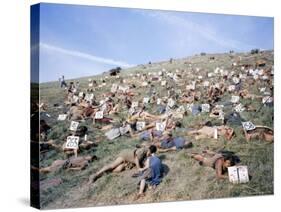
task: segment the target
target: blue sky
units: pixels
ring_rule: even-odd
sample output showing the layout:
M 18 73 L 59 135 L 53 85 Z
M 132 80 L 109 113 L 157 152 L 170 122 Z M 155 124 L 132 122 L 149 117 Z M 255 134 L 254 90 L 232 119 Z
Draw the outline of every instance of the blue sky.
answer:
M 204 52 L 214 53 L 227 52 L 232 49 L 237 52 L 248 51 L 254 48 L 273 49 L 273 18 L 263 17 L 240 16 L 197 13 L 133 9 L 55 4 L 41 4 L 40 9 L 40 82 L 57 80 L 61 75 L 65 75 L 66 79 L 93 75 L 101 73 L 113 67 L 120 66 L 124 68 L 140 64 L 166 60 L 170 58 L 180 58 Z

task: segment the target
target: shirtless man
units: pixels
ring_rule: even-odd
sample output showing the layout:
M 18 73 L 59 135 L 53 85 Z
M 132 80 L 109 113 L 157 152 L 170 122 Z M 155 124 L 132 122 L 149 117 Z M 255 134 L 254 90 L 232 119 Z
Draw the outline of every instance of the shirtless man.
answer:
M 131 150 L 126 150 L 120 153 L 120 154 L 116 159 L 115 161 L 107 165 L 106 165 L 96 173 L 90 176 L 89 179 L 89 184 L 93 183 L 94 182 L 106 172 L 121 172 L 127 167 L 130 165 L 132 166 L 136 166 L 138 169 L 140 168 L 142 163 L 147 156 L 148 152 L 147 148 L 137 148 L 139 149 Z
M 207 126 L 203 126 L 201 129 L 197 130 L 193 130 L 188 132 L 188 135 L 195 135 L 195 138 L 196 140 L 204 138 L 213 138 L 217 139 L 217 137 L 222 136 L 224 136 L 227 140 L 231 140 L 231 139 L 234 135 L 234 130 L 228 126 L 222 125 L 223 126 L 211 127 Z
M 77 170 L 79 171 L 84 169 L 94 160 L 98 158 L 94 155 L 95 156 L 86 156 L 76 157 L 72 157 L 67 160 L 55 160 L 50 166 L 42 168 L 39 169 L 39 172 L 42 173 L 47 174 L 45 173 L 55 172 L 63 168 L 64 169 L 73 170 Z
M 200 162 L 199 163 L 199 164 L 204 166 L 213 168 L 216 172 L 216 175 L 217 179 L 226 179 L 229 177 L 225 175 L 223 175 L 227 172 L 227 168 L 236 164 L 232 156 L 231 155 L 225 156 L 224 155 L 220 153 L 216 153 L 208 150 L 204 150 L 206 151 L 203 151 L 203 154 L 199 154 L 193 153 L 191 157 Z

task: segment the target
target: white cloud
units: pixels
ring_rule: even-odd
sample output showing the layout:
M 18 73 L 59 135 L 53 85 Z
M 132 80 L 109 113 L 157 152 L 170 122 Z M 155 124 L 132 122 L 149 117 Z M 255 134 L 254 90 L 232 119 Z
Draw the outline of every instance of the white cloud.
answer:
M 136 65 L 133 64 L 129 64 L 125 62 L 111 59 L 107 58 L 100 57 L 90 54 L 74 50 L 67 49 L 60 47 L 52 45 L 45 43 L 40 43 L 40 49 L 44 50 L 53 51 L 63 54 L 81 58 L 89 60 L 94 62 L 112 65 L 119 66 L 126 68 L 131 67 Z
M 223 37 L 209 24 L 199 24 L 195 22 L 179 16 L 167 11 L 168 12 L 155 12 L 147 11 L 149 12 L 138 11 L 138 13 L 145 16 L 149 16 L 154 18 L 169 25 L 179 29 L 181 31 L 186 31 L 186 35 L 194 34 L 192 35 L 197 36 L 199 36 L 222 47 L 237 50 L 248 49 L 257 48 L 253 45 L 248 44 L 229 38 Z M 177 41 L 180 42 L 188 42 L 189 37 L 187 36 L 186 36 L 185 40 Z

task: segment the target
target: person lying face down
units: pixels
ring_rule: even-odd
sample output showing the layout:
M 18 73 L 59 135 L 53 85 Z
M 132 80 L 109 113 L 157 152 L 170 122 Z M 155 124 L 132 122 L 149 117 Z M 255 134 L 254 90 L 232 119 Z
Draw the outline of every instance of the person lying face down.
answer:
M 226 155 L 221 154 L 223 153 L 217 153 L 212 151 L 206 150 L 201 153 L 203 154 L 192 153 L 191 157 L 200 162 L 199 163 L 199 164 L 204 166 L 213 168 L 216 172 L 216 175 L 217 179 L 226 179 L 229 177 L 225 175 L 227 172 L 227 168 L 235 165 L 235 158 L 232 154 Z
M 234 135 L 234 130 L 231 128 L 225 125 L 221 125 L 223 126 L 213 126 L 215 127 L 204 126 L 200 129 L 197 130 L 193 130 L 188 132 L 187 135 L 195 135 L 195 138 L 196 140 L 204 138 L 213 138 L 217 139 L 217 137 L 224 136 L 227 140 L 231 140 Z
M 89 177 L 89 184 L 93 183 L 94 182 L 105 173 L 108 172 L 121 172 L 127 168 L 133 167 L 135 166 L 139 169 L 141 166 L 144 160 L 149 154 L 148 149 L 144 147 L 143 148 L 139 148 L 132 150 L 128 149 L 121 152 L 117 158 L 111 163 L 105 166 L 97 172 Z
M 94 160 L 98 158 L 94 155 L 92 156 L 86 156 L 76 157 L 72 157 L 66 160 L 55 160 L 50 166 L 42 168 L 39 169 L 39 172 L 45 174 L 47 173 L 59 171 L 60 169 L 75 170 L 79 171 L 84 169 Z
M 162 153 L 172 151 L 176 151 L 192 147 L 192 142 L 191 142 L 187 140 L 182 137 L 173 137 L 172 133 L 170 132 L 166 135 L 162 136 L 163 134 L 162 135 L 161 133 L 161 137 L 157 136 L 153 136 L 152 140 L 153 140 L 152 144 L 156 146 L 159 153 Z M 147 146 L 150 144 L 145 144 L 144 142 L 143 146 Z M 156 134 L 157 132 L 157 131 L 152 133 Z

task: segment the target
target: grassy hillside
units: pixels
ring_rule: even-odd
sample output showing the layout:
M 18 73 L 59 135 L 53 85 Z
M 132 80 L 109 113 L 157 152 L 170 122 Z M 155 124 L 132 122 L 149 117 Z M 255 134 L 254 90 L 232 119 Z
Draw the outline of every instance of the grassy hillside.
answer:
M 112 141 L 107 140 L 102 132 L 88 120 L 80 123 L 90 128 L 88 139 L 92 141 L 100 141 L 97 147 L 81 152 L 80 155 L 96 155 L 99 159 L 93 162 L 90 167 L 80 172 L 68 171 L 63 170 L 58 172 L 40 176 L 41 180 L 61 178 L 63 183 L 57 186 L 41 191 L 41 204 L 45 208 L 80 207 L 88 206 L 155 202 L 164 201 L 187 200 L 233 197 L 240 197 L 254 195 L 262 195 L 273 194 L 273 145 L 262 140 L 246 141 L 241 126 L 234 126 L 236 135 L 230 142 L 221 137 L 217 140 L 211 139 L 204 139 L 196 141 L 191 137 L 186 136 L 186 129 L 208 120 L 214 123 L 220 123 L 214 118 L 210 118 L 208 113 L 204 113 L 194 116 L 189 113 L 182 119 L 183 129 L 175 131 L 174 134 L 184 136 L 193 142 L 193 148 L 172 153 L 158 154 L 168 168 L 168 173 L 155 191 L 148 191 L 145 197 L 135 201 L 133 200 L 137 190 L 138 179 L 130 177 L 136 170 L 127 170 L 118 174 L 107 174 L 88 187 L 86 183 L 90 174 L 94 173 L 107 163 L 113 161 L 118 154 L 124 149 L 134 149 L 135 145 L 140 143 L 139 139 L 134 139 L 122 136 Z M 109 92 L 113 82 L 118 84 L 121 78 L 125 79 L 127 84 L 136 84 L 134 101 L 142 101 L 143 97 L 148 96 L 149 92 L 148 87 L 142 87 L 140 78 L 135 76 L 135 74 L 159 72 L 163 70 L 174 73 L 178 71 L 184 77 L 177 82 L 168 82 L 178 90 L 184 90 L 186 85 L 195 80 L 201 75 L 206 79 L 209 72 L 213 72 L 217 66 L 226 70 L 238 72 L 241 67 L 232 65 L 232 63 L 255 65 L 258 60 L 266 60 L 266 67 L 272 67 L 274 54 L 271 50 L 258 54 L 239 53 L 235 54 L 217 54 L 202 56 L 196 56 L 174 60 L 171 64 L 169 61 L 165 62 L 142 65 L 121 71 L 120 78 L 110 77 L 107 73 L 92 77 L 80 78 L 80 91 L 85 91 L 88 87 L 88 78 L 95 79 L 100 85 L 102 79 L 106 79 L 106 86 L 96 88 L 95 95 L 101 101 L 102 93 Z M 226 180 L 216 180 L 214 169 L 202 167 L 194 160 L 189 157 L 187 153 L 200 152 L 207 147 L 215 151 L 224 148 L 235 152 L 240 157 L 242 165 L 247 165 L 252 178 L 249 183 L 233 185 Z M 48 114 L 52 115 L 46 121 L 52 128 L 47 139 L 54 139 L 57 144 L 63 144 L 67 135 L 70 121 L 57 121 L 58 115 L 69 110 L 63 104 L 66 93 L 64 89 L 60 88 L 58 82 L 40 83 L 40 101 L 48 104 Z M 239 101 L 244 105 L 249 104 L 260 111 L 258 112 L 241 112 L 241 116 L 257 125 L 266 125 L 273 128 L 273 108 L 262 106 L 260 100 L 243 100 Z M 40 166 L 44 167 L 51 164 L 54 160 L 66 158 L 64 153 L 51 150 L 40 155 Z M 262 80 L 249 87 L 246 80 L 243 84 L 243 88 L 247 88 L 252 94 L 259 94 L 259 88 L 265 85 Z M 159 97 L 167 96 L 167 90 L 157 81 L 151 81 Z M 127 110 L 124 106 L 119 115 L 108 116 L 118 120 L 127 116 Z M 150 104 L 146 107 L 150 113 L 157 114 L 157 104 Z M 230 100 L 232 94 L 226 93 L 218 104 Z M 197 88 L 206 95 L 206 89 L 201 86 Z M 206 99 L 202 97 L 197 103 L 205 103 Z M 224 112 L 230 112 L 233 107 L 226 107 Z M 220 78 L 213 78 L 214 82 L 220 82 Z M 53 107 L 54 103 L 63 107 Z M 216 60 L 209 60 L 213 56 Z

